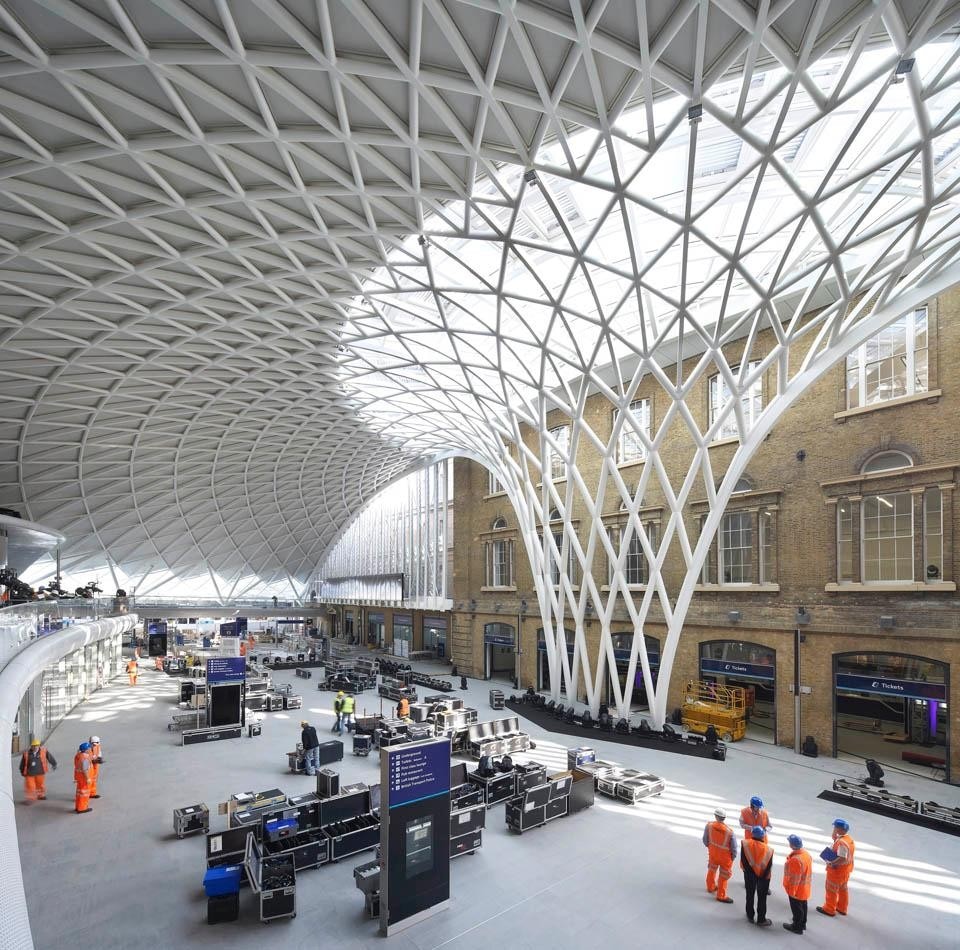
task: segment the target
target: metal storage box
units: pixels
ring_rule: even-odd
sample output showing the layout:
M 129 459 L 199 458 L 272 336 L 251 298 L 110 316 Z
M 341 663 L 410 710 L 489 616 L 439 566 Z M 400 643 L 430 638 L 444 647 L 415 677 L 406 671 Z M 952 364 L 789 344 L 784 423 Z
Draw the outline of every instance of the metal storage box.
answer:
M 209 809 L 204 803 L 174 809 L 173 816 L 174 833 L 181 839 L 186 835 L 202 831 L 206 832 L 209 828 Z
M 324 765 L 343 760 L 343 742 L 336 740 L 328 740 L 330 741 L 321 742 L 319 748 L 319 764 Z
M 482 846 L 482 831 L 478 830 L 461 835 L 449 837 L 450 848 L 449 852 L 451 859 L 460 856 L 473 853 Z
M 567 750 L 567 768 L 571 769 L 579 767 L 585 763 L 591 763 L 596 761 L 596 752 L 593 748 L 587 747 L 579 747 Z
M 483 789 L 484 799 L 484 804 L 489 807 L 511 798 L 515 795 L 515 773 L 511 771 L 507 773 L 498 773 L 489 777 L 480 776 L 475 772 L 468 773 L 468 780 L 472 783 Z
M 632 804 L 648 797 L 659 795 L 664 791 L 665 784 L 662 778 L 651 773 L 641 772 L 634 770 L 626 770 L 621 780 L 617 783 L 616 794 L 617 798 Z
M 549 821 L 568 815 L 569 801 L 569 796 L 563 796 L 549 801 L 545 807 L 545 821 Z

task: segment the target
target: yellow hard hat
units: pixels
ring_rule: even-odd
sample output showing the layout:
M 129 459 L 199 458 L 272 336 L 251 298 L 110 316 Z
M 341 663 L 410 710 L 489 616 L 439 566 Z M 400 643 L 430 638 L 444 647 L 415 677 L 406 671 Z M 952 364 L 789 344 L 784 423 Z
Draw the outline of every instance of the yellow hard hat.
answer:
M 344 694 L 344 690 L 343 692 L 342 690 L 338 692 L 338 696 L 343 696 Z
M 30 742 L 31 746 L 40 746 L 41 744 L 40 740 L 35 738 Z

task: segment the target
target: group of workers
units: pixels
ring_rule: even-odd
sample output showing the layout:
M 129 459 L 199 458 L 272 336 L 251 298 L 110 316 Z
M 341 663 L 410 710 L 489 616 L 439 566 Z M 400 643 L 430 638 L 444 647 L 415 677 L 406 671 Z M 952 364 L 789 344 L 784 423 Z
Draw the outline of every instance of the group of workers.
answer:
M 769 893 L 774 853 L 766 838 L 772 827 L 761 797 L 754 796 L 741 811 L 739 823 L 745 834 L 739 852 L 746 893 L 746 918 L 761 927 L 769 927 L 772 923 L 767 916 L 767 897 Z M 853 869 L 855 844 L 849 833 L 849 822 L 837 817 L 832 828 L 833 845 L 820 854 L 826 863 L 826 883 L 824 903 L 815 909 L 827 918 L 847 914 L 849 905 L 848 882 Z M 706 823 L 702 840 L 708 851 L 707 890 L 721 903 L 734 903 L 727 893 L 727 886 L 733 872 L 733 863 L 738 855 L 738 841 L 733 831 L 726 823 L 726 811 L 716 808 L 713 822 Z M 792 922 L 783 924 L 784 929 L 801 935 L 807 927 L 807 906 L 812 884 L 812 856 L 804 849 L 802 838 L 792 833 L 787 839 L 791 851 L 784 865 L 783 886 L 790 903 Z
M 74 758 L 75 812 L 81 814 L 92 811 L 89 801 L 100 797 L 98 787 L 99 772 L 103 761 L 100 736 L 94 735 L 80 745 Z M 33 739 L 29 749 L 21 754 L 20 772 L 24 779 L 26 799 L 28 803 L 38 800 L 46 800 L 46 774 L 57 767 L 56 759 L 38 739 Z

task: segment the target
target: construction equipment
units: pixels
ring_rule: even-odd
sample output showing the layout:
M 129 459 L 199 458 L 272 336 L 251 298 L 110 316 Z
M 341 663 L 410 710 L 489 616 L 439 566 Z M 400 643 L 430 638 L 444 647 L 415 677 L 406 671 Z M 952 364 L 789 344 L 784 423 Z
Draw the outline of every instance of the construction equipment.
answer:
M 710 724 L 714 726 L 719 737 L 726 742 L 741 740 L 746 735 L 746 690 L 741 687 L 730 687 L 704 681 L 689 681 L 686 685 L 684 700 L 681 710 L 681 721 L 684 727 L 693 732 L 704 734 Z

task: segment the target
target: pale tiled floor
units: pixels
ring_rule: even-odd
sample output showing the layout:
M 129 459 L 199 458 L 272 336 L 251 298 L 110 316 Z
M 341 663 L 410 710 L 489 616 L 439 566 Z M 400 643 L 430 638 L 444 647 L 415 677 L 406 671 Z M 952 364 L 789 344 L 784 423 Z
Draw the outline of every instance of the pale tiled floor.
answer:
M 629 808 L 601 798 L 592 809 L 518 837 L 506 833 L 502 806 L 491 810 L 481 852 L 452 862 L 452 907 L 389 941 L 394 948 L 552 948 L 743 946 L 797 940 L 779 926 L 789 911 L 779 881 L 786 834 L 799 832 L 815 854 L 823 848 L 837 806 L 815 798 L 837 775 L 860 776 L 858 765 L 830 759 L 806 760 L 767 743 L 745 741 L 732 748 L 726 764 L 593 742 L 602 757 L 657 772 L 669 782 L 665 795 Z M 106 948 L 261 947 L 266 939 L 290 948 L 334 946 L 339 950 L 383 946 L 354 886 L 351 869 L 369 854 L 301 874 L 298 883 L 298 917 L 266 926 L 258 922 L 254 898 L 244 891 L 239 922 L 208 927 L 203 896 L 204 845 L 201 836 L 178 841 L 172 834 L 172 809 L 204 800 L 213 807 L 234 792 L 278 786 L 291 792 L 312 790 L 313 780 L 286 772 L 286 752 L 298 740 L 300 712 L 268 715 L 261 737 L 183 748 L 165 726 L 174 703 L 175 680 L 146 670 L 138 687 L 112 686 L 82 708 L 51 737 L 50 746 L 64 764 L 52 779 L 50 800 L 18 809 L 20 844 L 36 945 L 41 950 L 70 944 Z M 805 946 L 857 948 L 910 945 L 919 948 L 957 948 L 960 913 L 960 839 L 852 809 L 847 813 L 858 847 L 849 918 L 828 920 L 812 911 L 822 893 L 823 877 L 818 868 Z M 743 885 L 736 877 L 731 890 L 735 905 L 719 905 L 704 893 L 705 852 L 698 838 L 716 802 L 735 814 L 751 794 L 761 794 L 770 808 L 778 857 L 770 913 L 777 926 L 765 931 L 747 925 L 741 905 Z M 104 739 L 103 798 L 88 817 L 73 815 L 70 764 L 77 743 L 94 730 Z M 960 805 L 960 791 L 920 777 L 893 775 L 892 790 Z M 316 683 L 280 673 L 304 694 L 306 715 L 323 727 L 331 722 L 330 694 L 317 692 Z M 532 729 L 539 746 L 530 756 L 549 766 L 565 767 L 565 747 L 576 742 Z M 378 758 L 354 758 L 349 752 L 340 768 L 343 781 L 378 781 Z M 487 684 L 471 680 L 467 697 L 488 719 Z M 361 698 L 360 707 L 380 707 L 372 692 Z

